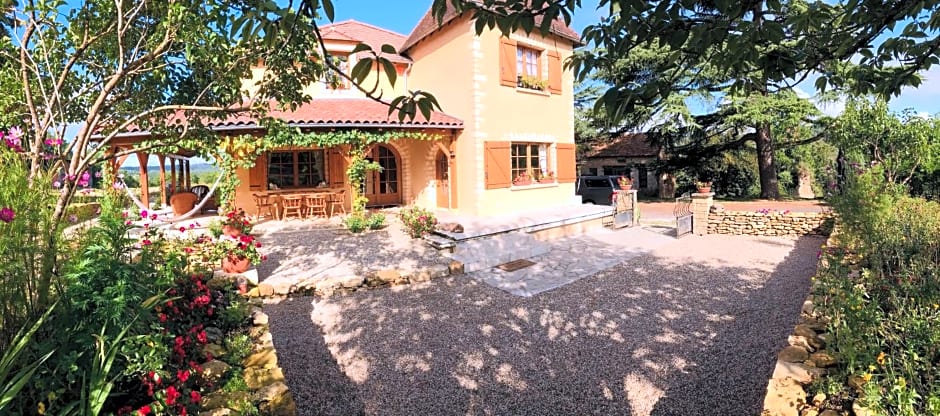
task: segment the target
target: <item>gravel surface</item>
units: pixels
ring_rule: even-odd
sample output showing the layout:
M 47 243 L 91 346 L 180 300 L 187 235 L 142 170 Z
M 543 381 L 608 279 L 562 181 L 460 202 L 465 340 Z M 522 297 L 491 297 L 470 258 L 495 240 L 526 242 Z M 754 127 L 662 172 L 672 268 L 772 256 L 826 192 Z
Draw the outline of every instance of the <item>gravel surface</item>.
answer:
M 391 214 L 386 214 L 387 226 L 382 229 L 353 234 L 342 227 L 337 216 L 329 220 L 296 220 L 263 222 L 255 227 L 254 232 L 259 235 L 263 246 L 262 251 L 269 259 L 258 266 L 259 274 L 266 280 L 279 280 L 289 282 L 297 282 L 319 277 L 357 275 L 384 269 L 422 270 L 434 265 L 446 265 L 451 262 L 421 240 L 413 240 L 404 233 L 400 222 Z
M 302 415 L 758 415 L 777 353 L 795 323 L 815 267 L 820 238 L 797 239 L 718 236 L 688 237 L 598 274 L 529 298 L 517 297 L 462 276 L 415 285 L 369 291 L 329 299 L 297 298 L 266 306 L 278 355 Z

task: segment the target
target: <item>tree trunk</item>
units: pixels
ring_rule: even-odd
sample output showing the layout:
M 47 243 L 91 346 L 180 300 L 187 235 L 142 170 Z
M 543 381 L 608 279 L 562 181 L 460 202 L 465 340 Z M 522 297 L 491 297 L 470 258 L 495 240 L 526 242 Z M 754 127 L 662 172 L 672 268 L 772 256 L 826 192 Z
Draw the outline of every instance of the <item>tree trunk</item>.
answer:
M 756 142 L 757 157 L 761 190 L 760 197 L 766 199 L 779 199 L 780 195 L 778 186 L 777 169 L 775 159 L 775 151 L 771 133 L 770 126 L 766 124 L 758 127 Z

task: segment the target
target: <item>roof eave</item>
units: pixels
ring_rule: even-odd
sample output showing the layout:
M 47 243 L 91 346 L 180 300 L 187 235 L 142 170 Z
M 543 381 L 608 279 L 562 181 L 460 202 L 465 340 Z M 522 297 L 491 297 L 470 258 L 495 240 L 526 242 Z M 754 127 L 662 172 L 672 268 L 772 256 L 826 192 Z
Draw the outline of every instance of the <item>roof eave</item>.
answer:
M 300 128 L 391 128 L 420 129 L 463 129 L 463 124 L 432 124 L 410 123 L 287 123 L 287 127 Z M 266 129 L 258 124 L 253 124 L 213 126 L 209 126 L 208 129 L 214 132 L 238 132 L 260 130 Z M 153 133 L 149 131 L 140 131 L 119 133 L 113 137 L 117 138 L 151 137 Z

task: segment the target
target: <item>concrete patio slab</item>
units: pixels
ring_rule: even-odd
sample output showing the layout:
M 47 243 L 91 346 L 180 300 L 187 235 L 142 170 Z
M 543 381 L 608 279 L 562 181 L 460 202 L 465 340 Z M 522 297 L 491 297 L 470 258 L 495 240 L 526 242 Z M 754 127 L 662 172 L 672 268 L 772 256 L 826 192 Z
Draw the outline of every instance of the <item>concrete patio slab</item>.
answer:
M 641 227 L 635 227 L 616 230 L 604 228 L 593 230 L 584 234 L 541 243 L 549 246 L 542 254 L 526 257 L 537 264 L 519 270 L 508 272 L 492 267 L 476 271 L 467 270 L 468 276 L 515 295 L 527 297 L 563 286 L 639 256 L 650 253 L 662 246 L 677 241 L 673 237 Z

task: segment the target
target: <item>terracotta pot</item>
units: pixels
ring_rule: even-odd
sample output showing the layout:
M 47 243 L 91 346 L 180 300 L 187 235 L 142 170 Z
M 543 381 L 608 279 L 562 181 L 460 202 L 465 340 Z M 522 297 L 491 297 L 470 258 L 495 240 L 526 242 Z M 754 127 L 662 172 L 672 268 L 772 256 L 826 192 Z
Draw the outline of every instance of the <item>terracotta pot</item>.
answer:
M 623 190 L 631 190 L 632 188 L 632 184 L 628 185 L 620 185 L 620 189 Z
M 556 181 L 553 179 L 541 179 L 537 182 L 543 184 L 549 183 L 553 183 Z
M 238 237 L 242 234 L 241 229 L 234 227 L 230 225 L 223 225 L 222 230 L 223 234 L 230 237 Z
M 243 273 L 248 270 L 250 266 L 250 262 L 248 258 L 244 257 L 238 257 L 233 255 L 229 255 L 222 259 L 222 270 L 226 273 Z
M 711 186 L 706 186 L 708 187 L 698 187 L 697 190 L 698 193 L 710 193 L 711 191 Z
M 520 181 L 515 181 L 514 180 L 513 185 L 518 186 L 524 186 L 531 185 L 531 180 L 518 180 Z

